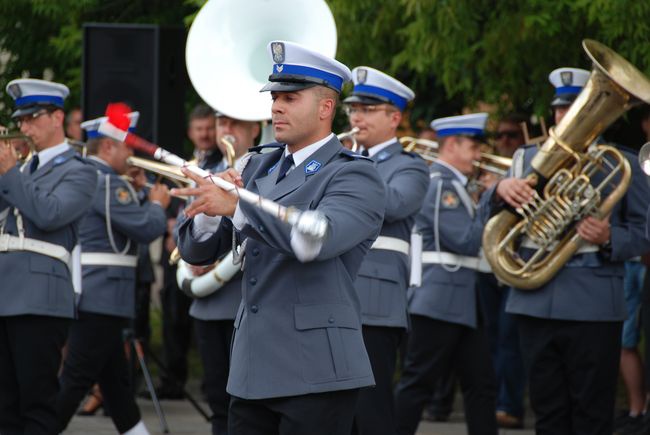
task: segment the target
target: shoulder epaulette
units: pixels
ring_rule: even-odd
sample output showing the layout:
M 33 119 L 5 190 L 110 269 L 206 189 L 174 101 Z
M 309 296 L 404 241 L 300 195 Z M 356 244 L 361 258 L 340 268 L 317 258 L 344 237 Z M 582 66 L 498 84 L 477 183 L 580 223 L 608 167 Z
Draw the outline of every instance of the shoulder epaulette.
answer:
M 263 150 L 268 149 L 277 149 L 284 148 L 285 144 L 274 142 L 276 143 L 272 143 L 261 145 L 256 146 L 248 149 L 248 152 L 253 153 L 261 153 Z
M 401 153 L 409 156 L 415 158 L 422 158 L 418 153 L 404 150 L 402 150 Z
M 344 149 L 340 151 L 340 154 L 352 159 L 356 160 L 360 160 L 360 159 L 369 161 L 373 161 L 369 157 L 356 153 L 348 149 Z

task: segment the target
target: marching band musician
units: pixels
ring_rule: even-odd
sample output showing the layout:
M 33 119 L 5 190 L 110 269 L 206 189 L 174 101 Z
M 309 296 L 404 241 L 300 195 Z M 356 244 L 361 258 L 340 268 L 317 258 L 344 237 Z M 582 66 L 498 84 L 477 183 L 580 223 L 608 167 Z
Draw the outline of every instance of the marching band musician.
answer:
M 170 199 L 167 187 L 157 184 L 150 190 L 149 201 L 141 205 L 132 186 L 119 176 L 127 171 L 127 159 L 133 152 L 123 143 L 100 135 L 97 131 L 102 118 L 85 122 L 81 125 L 88 133 L 88 160 L 95 169 L 95 177 L 98 181 L 98 188 L 90 210 L 83 219 L 80 229 L 80 237 L 82 244 L 83 289 L 78 308 L 78 319 L 70 328 L 67 355 L 60 378 L 61 388 L 57 401 L 59 422 L 58 433 L 65 429 L 81 401 L 92 385 L 97 381 L 116 428 L 122 434 L 136 435 L 148 433 L 134 399 L 129 379 L 128 364 L 124 352 L 123 329 L 128 327 L 128 320 L 134 316 L 136 251 L 138 243 L 149 243 L 164 233 L 166 228 L 165 208 L 169 205 Z M 131 128 L 135 127 L 138 113 L 130 114 Z
M 415 95 L 407 86 L 378 70 L 367 67 L 357 67 L 352 71 L 354 86 L 352 95 L 344 100 L 351 127 L 359 128 L 356 138 L 358 143 L 364 147 L 362 154 L 373 160 L 386 188 L 386 200 L 384 220 L 379 236 L 362 262 L 355 284 L 361 303 L 363 337 L 370 359 L 376 384 L 375 389 L 364 389 L 360 391 L 353 433 L 379 435 L 384 434 L 393 435 L 395 430 L 393 395 L 393 379 L 397 357 L 397 350 L 408 326 L 406 299 L 409 267 L 409 241 L 416 214 L 420 210 L 429 182 L 429 168 L 417 154 L 405 152 L 396 137 L 396 131 L 402 119 L 402 112 Z
M 273 41 L 268 46 L 274 63 L 273 71 L 263 91 L 270 91 L 273 100 L 272 113 L 275 137 L 280 143 L 253 149 L 259 151 L 270 147 L 271 152 L 253 153 L 240 178 L 231 171 L 222 176 L 263 196 L 304 211 L 296 227 L 292 228 L 254 205 L 241 201 L 206 180 L 193 176 L 199 188 L 179 190 L 181 194 L 198 195 L 187 210 L 189 218 L 180 229 L 179 244 L 183 257 L 193 264 L 210 264 L 231 246 L 233 225 L 246 240 L 241 304 L 236 318 L 228 391 L 232 395 L 229 413 L 229 435 L 276 434 L 349 435 L 359 388 L 374 385 L 371 367 L 363 342 L 359 301 L 353 283 L 364 255 L 378 234 L 384 210 L 384 186 L 371 161 L 344 148 L 330 130 L 341 86 L 350 79 L 350 69 L 335 60 L 291 42 Z M 318 215 L 326 218 L 327 235 L 323 240 L 308 235 L 304 232 L 318 221 Z M 218 231 L 212 228 L 219 221 Z
M 479 138 L 483 133 L 488 116 L 485 112 L 437 119 L 431 123 L 439 138 L 439 159 L 431 165 L 431 180 L 422 209 L 416 218 L 416 228 L 422 235 L 422 262 L 424 266 L 421 286 L 413 289 L 409 297 L 409 311 L 411 315 L 411 329 L 402 376 L 396 388 L 397 435 L 413 435 L 416 431 L 423 410 L 439 381 L 453 365 L 459 377 L 464 398 L 468 434 L 496 434 L 495 404 L 496 386 L 486 334 L 480 324 L 476 288 L 476 273 L 480 263 L 478 257 L 484 224 L 487 219 L 484 206 L 476 209 L 466 187 L 468 178 L 473 172 L 473 162 L 481 159 Z
M 621 341 L 621 326 L 626 314 L 623 292 L 624 261 L 650 251 L 650 241 L 645 236 L 645 217 L 650 191 L 634 155 L 624 150 L 618 149 L 630 160 L 632 175 L 629 189 L 609 215 L 602 219 L 591 216 L 582 219 L 577 226 L 577 232 L 588 244 L 576 252 L 552 279 L 541 287 L 532 291 L 511 290 L 506 308 L 507 312 L 516 314 L 525 364 L 529 375 L 530 401 L 536 416 L 536 434 L 611 434 L 613 430 L 613 415 Z M 533 188 L 521 176 L 529 171 L 531 161 L 538 149 L 533 146 L 526 146 L 514 156 L 512 172 L 513 178 L 504 179 L 497 184 L 495 197 L 491 202 L 496 209 L 503 205 L 502 201 L 516 208 L 532 200 Z M 589 78 L 589 71 L 572 68 L 561 68 L 552 72 L 549 79 L 556 88 L 556 94 L 552 104 L 556 124 L 560 122 Z M 518 250 L 524 258 L 530 249 L 523 247 Z M 590 180 L 594 186 L 599 180 Z
M 192 304 L 192 299 L 179 291 L 177 283 L 177 266 L 175 261 L 167 261 L 176 248 L 175 237 L 179 217 L 183 216 L 182 209 L 184 205 L 180 200 L 172 198 L 171 206 L 167 209 L 169 231 L 166 235 L 162 262 L 163 270 L 163 287 L 161 291 L 163 348 L 163 356 L 166 369 L 160 375 L 160 384 L 156 389 L 156 394 L 159 399 L 177 400 L 184 397 L 183 391 L 188 375 L 188 353 L 190 348 L 193 324 L 189 311 Z M 214 110 L 206 104 L 198 104 L 189 113 L 187 135 L 194 147 L 193 154 L 194 160 L 199 167 L 212 172 L 224 170 L 222 166 L 224 159 L 216 141 L 215 125 L 216 121 Z M 149 391 L 144 391 L 142 396 L 149 399 Z
M 33 158 L 20 168 L 14 148 L 9 144 L 0 147 L 0 269 L 3 279 L 0 292 L 0 434 L 55 434 L 57 424 L 55 402 L 58 389 L 57 374 L 70 319 L 74 316 L 73 276 L 78 268 L 78 259 L 71 253 L 78 242 L 79 222 L 92 199 L 97 181 L 92 167 L 86 164 L 65 141 L 63 101 L 69 94 L 68 88 L 61 84 L 35 79 L 17 79 L 7 84 L 7 92 L 15 101 L 15 112 L 11 115 L 22 133 L 30 138 L 35 148 Z
M 238 273 L 228 280 L 228 276 L 220 276 L 214 264 L 207 266 L 194 266 L 179 263 L 179 272 L 189 268 L 190 274 L 184 274 L 179 283 L 179 288 L 193 300 L 189 313 L 195 320 L 197 343 L 204 370 L 203 389 L 212 412 L 212 435 L 226 435 L 228 431 L 228 407 L 230 398 L 226 390 L 229 369 L 231 342 L 233 331 L 233 324 L 241 299 L 241 282 L 242 272 Z M 222 141 L 223 138 L 232 142 L 236 167 L 248 149 L 254 146 L 254 142 L 260 132 L 260 123 L 236 119 L 217 112 L 216 131 L 217 143 L 222 149 L 223 159 L 211 172 L 222 172 L 229 168 L 230 164 L 227 159 L 228 151 Z M 199 277 L 206 281 L 202 296 L 197 296 L 192 290 L 192 285 L 197 283 L 194 279 Z M 232 256 L 227 256 L 220 261 L 233 262 Z M 183 217 L 179 216 L 179 223 L 183 222 Z

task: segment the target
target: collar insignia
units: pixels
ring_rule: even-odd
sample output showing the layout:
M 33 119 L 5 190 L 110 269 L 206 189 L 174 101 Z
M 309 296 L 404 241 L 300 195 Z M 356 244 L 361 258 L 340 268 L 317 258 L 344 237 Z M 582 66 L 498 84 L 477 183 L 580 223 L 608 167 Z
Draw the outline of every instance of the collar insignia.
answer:
M 322 165 L 321 163 L 315 160 L 311 160 L 310 162 L 305 165 L 305 174 L 309 175 L 318 172 L 318 171 Z

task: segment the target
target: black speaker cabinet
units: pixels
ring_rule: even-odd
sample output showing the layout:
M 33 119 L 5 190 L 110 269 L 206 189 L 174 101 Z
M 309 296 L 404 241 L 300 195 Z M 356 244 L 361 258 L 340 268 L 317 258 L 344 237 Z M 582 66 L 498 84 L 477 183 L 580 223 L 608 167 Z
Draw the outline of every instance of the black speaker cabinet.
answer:
M 182 153 L 182 146 L 185 136 L 185 117 L 184 102 L 188 81 L 184 57 L 186 33 L 183 27 L 163 27 L 155 25 L 129 24 L 94 24 L 84 24 L 83 41 L 82 108 L 85 120 L 103 116 L 108 103 L 122 101 L 141 113 L 136 130 L 137 134 L 173 152 Z

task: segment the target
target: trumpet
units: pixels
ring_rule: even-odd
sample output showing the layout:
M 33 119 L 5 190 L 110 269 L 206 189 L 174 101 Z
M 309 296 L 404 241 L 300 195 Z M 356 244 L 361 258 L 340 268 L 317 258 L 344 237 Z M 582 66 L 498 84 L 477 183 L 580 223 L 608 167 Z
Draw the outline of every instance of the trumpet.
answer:
M 341 141 L 348 139 L 351 139 L 352 143 L 351 151 L 356 152 L 358 151 L 358 144 L 356 139 L 356 135 L 359 131 L 359 127 L 355 127 L 350 130 L 346 132 L 343 132 L 337 135 L 337 138 Z
M 13 146 L 17 154 L 19 162 L 23 163 L 28 161 L 31 157 L 34 147 L 33 143 L 29 137 L 19 132 L 6 130 L 8 129 L 0 129 L 0 141 L 6 145 Z
M 438 150 L 439 144 L 435 141 L 407 136 L 398 139 L 406 151 L 414 152 L 421 156 L 429 164 L 438 160 Z M 502 178 L 506 176 L 512 164 L 512 159 L 482 152 L 480 160 L 473 162 L 474 167 L 482 171 L 490 172 Z

